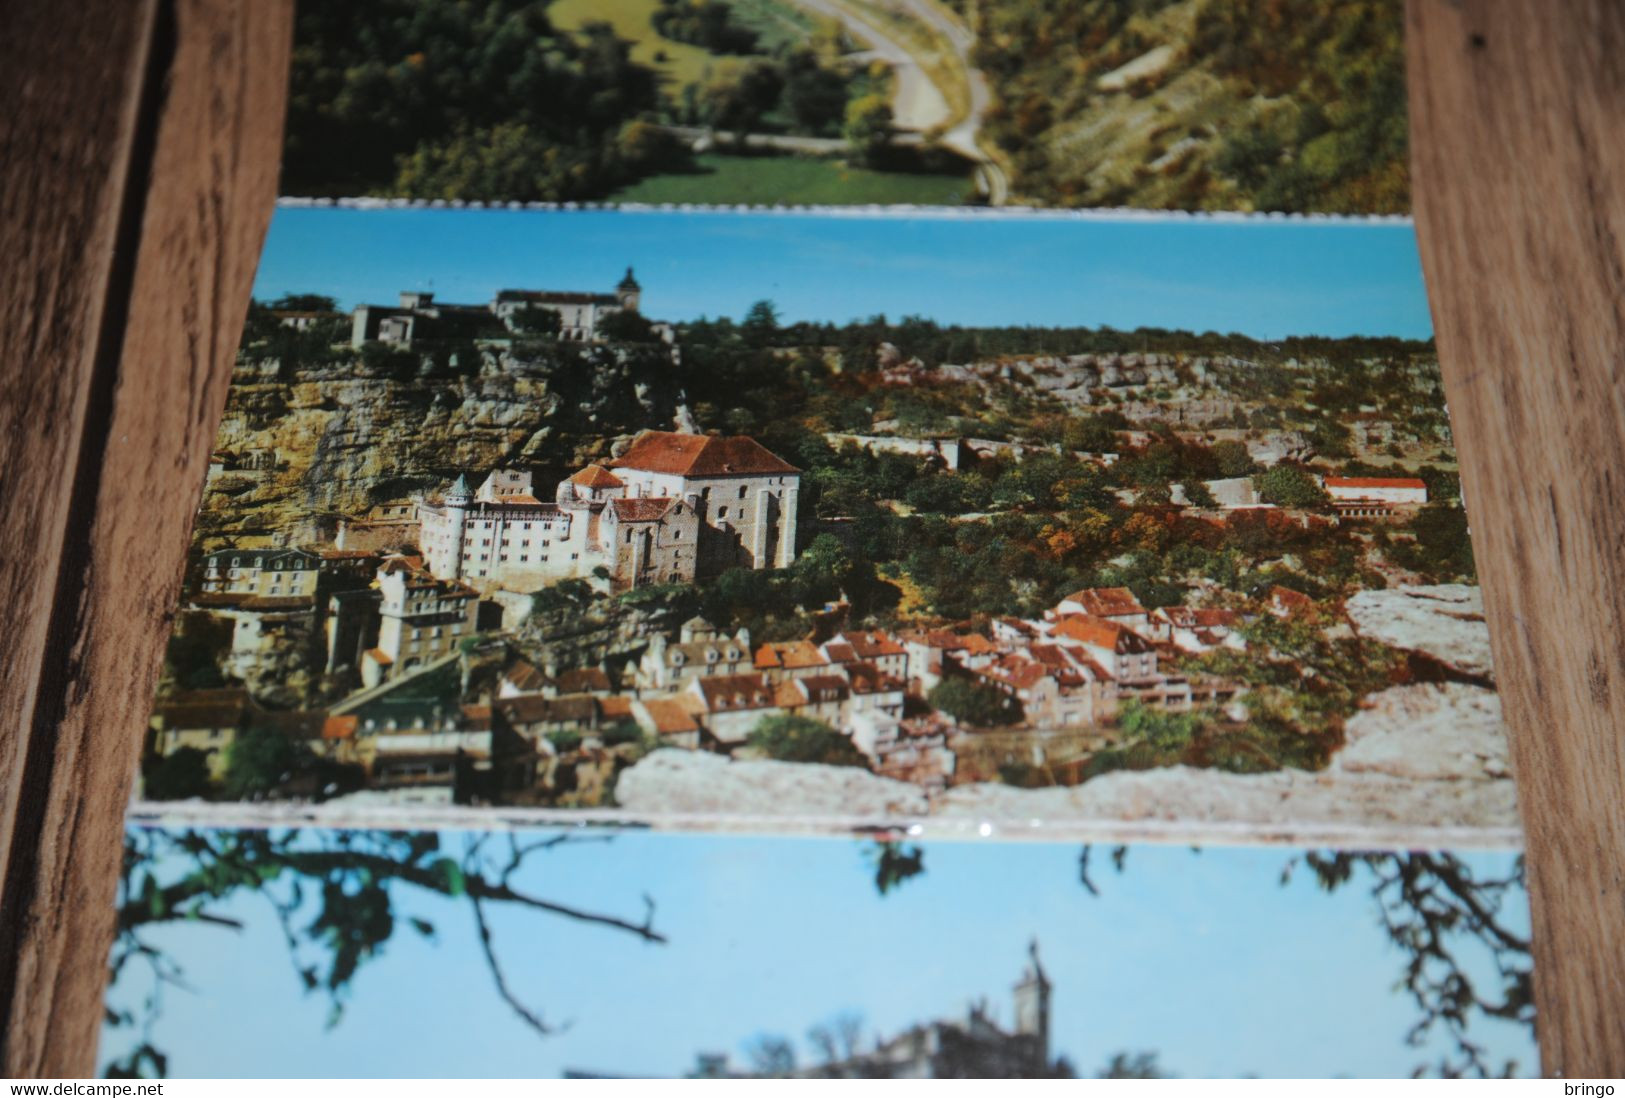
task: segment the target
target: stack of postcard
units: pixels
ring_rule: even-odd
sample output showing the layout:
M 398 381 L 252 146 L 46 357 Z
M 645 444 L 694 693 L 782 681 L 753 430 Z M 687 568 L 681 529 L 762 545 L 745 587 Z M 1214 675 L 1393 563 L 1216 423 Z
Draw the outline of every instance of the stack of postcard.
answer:
M 109 1072 L 190 1075 L 877 1077 L 1503 1074 L 1535 1071 L 1527 913 L 1514 792 L 1409 202 L 1400 0 L 418 0 L 304 0 L 299 16 L 282 186 L 200 508 L 132 817 L 103 1059 Z

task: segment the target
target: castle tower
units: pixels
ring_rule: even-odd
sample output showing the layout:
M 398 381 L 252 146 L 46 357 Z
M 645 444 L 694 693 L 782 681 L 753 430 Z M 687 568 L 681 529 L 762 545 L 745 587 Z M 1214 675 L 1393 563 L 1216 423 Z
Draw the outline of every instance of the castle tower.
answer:
M 1036 1067 L 1040 1073 L 1047 1073 L 1050 1055 L 1050 1003 L 1052 986 L 1040 963 L 1037 942 L 1035 938 L 1029 945 L 1030 964 L 1014 988 L 1015 1032 L 1037 1037 L 1037 1047 L 1035 1051 Z
M 465 531 L 467 518 L 466 512 L 471 500 L 471 493 L 464 475 L 460 474 L 447 491 L 445 498 L 445 505 L 448 521 L 448 551 L 451 556 L 448 578 L 456 580 L 461 578 Z
M 638 312 L 640 304 L 641 288 L 634 276 L 632 267 L 628 266 L 624 277 L 618 284 L 616 288 L 616 296 L 622 308 L 630 312 Z

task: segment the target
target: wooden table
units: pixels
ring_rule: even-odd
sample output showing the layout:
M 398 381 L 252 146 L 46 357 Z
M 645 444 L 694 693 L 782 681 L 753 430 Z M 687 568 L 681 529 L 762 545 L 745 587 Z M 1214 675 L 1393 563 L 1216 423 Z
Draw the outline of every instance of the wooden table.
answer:
M 0 50 L 0 286 L 0 496 L 7 518 L 0 534 L 0 956 L 0 1075 L 84 1076 L 93 1070 L 125 807 L 180 583 L 185 550 L 275 194 L 292 24 L 292 0 L 13 0 Z M 1543 1070 L 1573 1078 L 1625 1075 L 1625 449 L 1625 39 L 1625 7 L 1612 0 L 1409 0 L 1407 24 L 1416 218 L 1527 832 Z

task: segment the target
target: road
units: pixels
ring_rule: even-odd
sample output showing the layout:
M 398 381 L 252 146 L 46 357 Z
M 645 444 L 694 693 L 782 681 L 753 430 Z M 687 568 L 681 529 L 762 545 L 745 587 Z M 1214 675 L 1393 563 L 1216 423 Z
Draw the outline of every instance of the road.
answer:
M 836 20 L 854 38 L 866 44 L 873 56 L 889 65 L 896 75 L 892 107 L 895 125 L 916 143 L 924 133 L 946 126 L 938 142 L 976 164 L 978 182 L 991 205 L 1003 205 L 1008 199 L 1008 179 L 1002 167 L 982 150 L 978 142 L 978 132 L 992 97 L 984 76 L 971 63 L 974 35 L 965 24 L 934 0 L 890 0 L 894 9 L 930 28 L 953 49 L 967 83 L 969 109 L 956 121 L 947 95 L 937 86 L 904 42 L 896 40 L 841 0 L 790 0 L 794 4 L 817 15 Z

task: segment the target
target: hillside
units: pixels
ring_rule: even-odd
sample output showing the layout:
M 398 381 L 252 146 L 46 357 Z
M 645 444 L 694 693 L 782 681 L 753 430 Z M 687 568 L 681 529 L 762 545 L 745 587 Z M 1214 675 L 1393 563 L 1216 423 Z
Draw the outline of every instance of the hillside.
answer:
M 1401 4 L 1396 0 L 1364 0 L 1335 4 L 1306 0 L 1095 0 L 1059 5 L 1028 0 L 997 0 L 970 5 L 978 36 L 974 57 L 995 92 L 984 134 L 1011 160 L 1017 200 L 1046 205 L 1401 214 L 1409 209 Z

